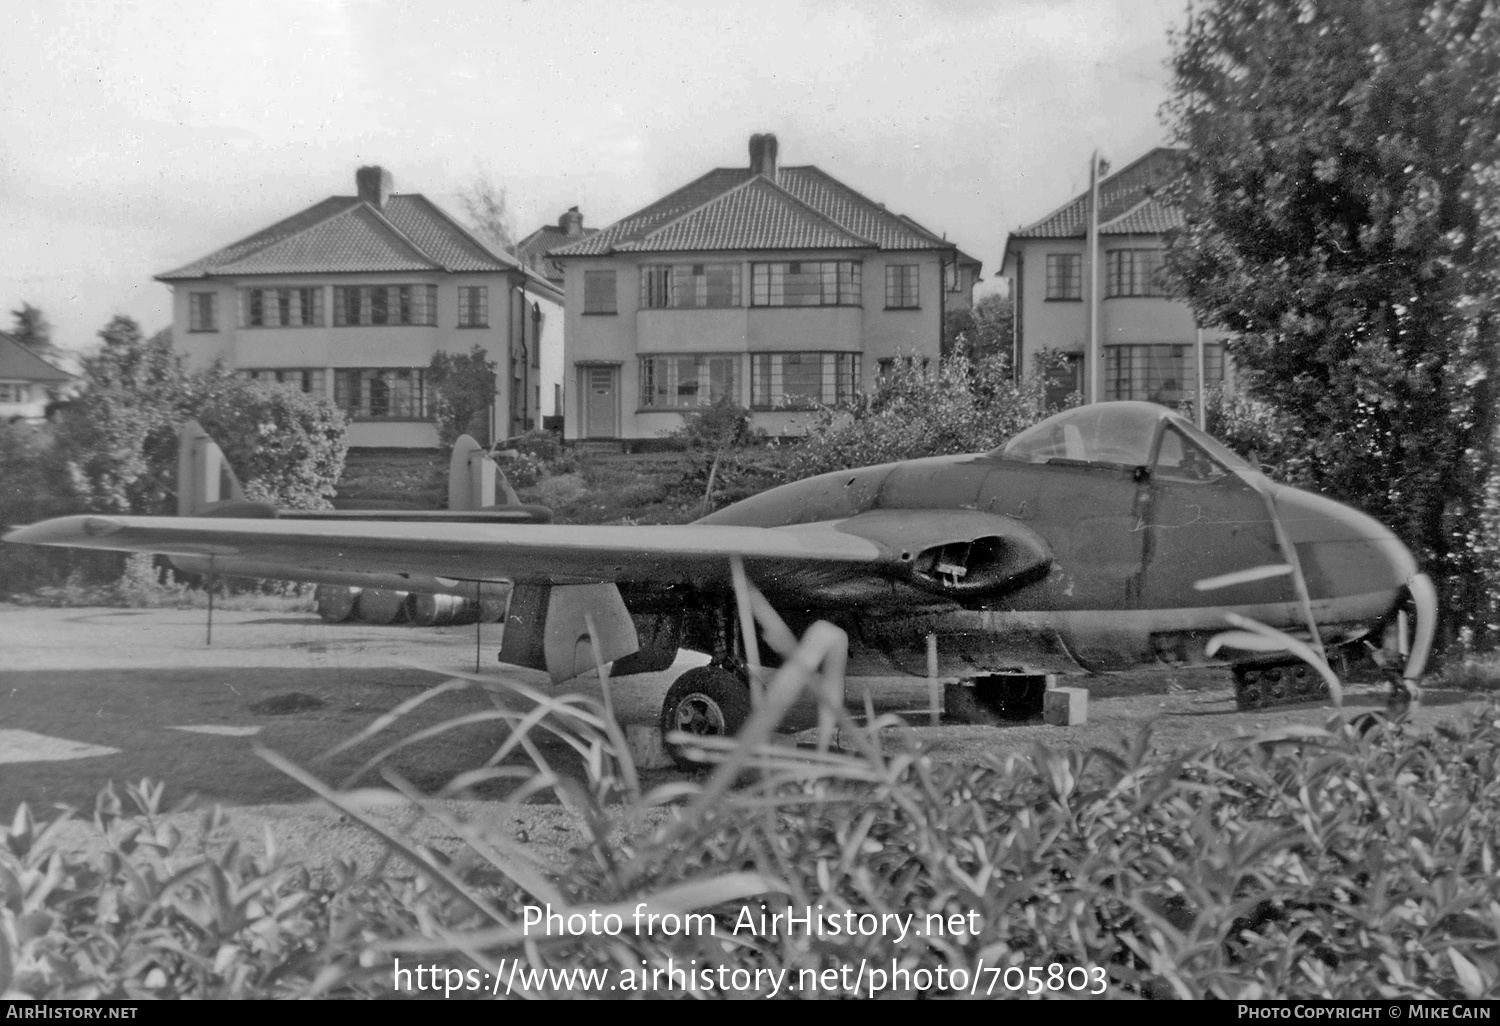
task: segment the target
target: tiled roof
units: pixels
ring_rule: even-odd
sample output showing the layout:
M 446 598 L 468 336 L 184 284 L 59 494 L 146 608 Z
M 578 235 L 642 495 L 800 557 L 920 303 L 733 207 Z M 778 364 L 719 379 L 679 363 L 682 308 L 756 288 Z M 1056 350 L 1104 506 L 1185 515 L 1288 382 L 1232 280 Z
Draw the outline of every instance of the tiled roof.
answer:
M 1153 195 L 1129 211 L 1100 226 L 1100 234 L 1158 234 L 1183 226 L 1184 220 L 1180 209 Z
M 747 169 L 715 169 L 654 203 L 604 228 L 583 240 L 552 251 L 553 256 L 599 255 L 613 251 L 617 242 L 642 238 L 658 227 L 698 207 L 718 195 L 740 184 L 750 175 Z
M 441 270 L 450 272 L 510 270 L 519 266 L 512 257 L 492 252 L 472 238 L 461 226 L 420 194 L 390 195 L 382 210 L 354 196 L 332 196 L 303 211 L 197 261 L 157 276 L 162 281 L 200 278 L 215 275 Z
M 1132 228 L 1117 227 L 1145 207 L 1151 207 L 1151 216 L 1137 220 L 1141 225 L 1159 223 L 1171 227 L 1180 222 L 1168 223 L 1170 209 L 1154 197 L 1180 174 L 1184 154 L 1180 150 L 1158 147 L 1117 172 L 1105 176 L 1099 183 L 1101 232 L 1122 233 L 1126 231 L 1153 232 L 1165 229 L 1144 227 Z M 1014 238 L 1055 238 L 1084 237 L 1087 232 L 1089 216 L 1089 195 L 1086 191 L 1043 218 L 1012 233 Z
M 855 234 L 871 240 L 881 249 L 913 250 L 932 249 L 953 249 L 952 245 L 900 215 L 887 211 L 884 205 L 872 201 L 813 166 L 783 168 L 779 174 L 776 182 L 795 196 Z
M 368 204 L 359 203 L 290 237 L 233 261 L 216 263 L 212 273 L 228 275 L 261 274 L 284 274 L 335 271 L 385 272 L 441 269 L 437 264 L 399 234 Z
M 581 235 L 569 236 L 564 229 L 552 223 L 541 227 L 517 243 L 516 255 L 520 262 L 542 274 L 550 280 L 560 284 L 563 280 L 562 268 L 554 261 L 546 258 L 551 251 L 599 232 L 598 228 L 584 228 Z
M 71 380 L 74 376 L 54 366 L 5 333 L 0 333 L 0 379 L 43 383 L 52 382 L 60 383 Z
M 749 168 L 719 168 L 583 240 L 552 251 L 554 257 L 602 255 L 613 252 L 639 252 L 753 249 L 871 248 L 905 250 L 952 250 L 954 246 L 842 184 L 814 166 L 779 167 L 774 179 L 752 173 Z
M 421 194 L 404 194 L 390 197 L 383 212 L 392 225 L 444 269 L 451 272 L 492 270 L 519 267 L 519 262 L 508 254 L 495 252 L 484 246 Z
M 790 248 L 874 248 L 874 243 L 849 232 L 788 193 L 766 177 L 758 175 L 637 240 L 623 240 L 614 247 L 619 252 L 646 252 Z

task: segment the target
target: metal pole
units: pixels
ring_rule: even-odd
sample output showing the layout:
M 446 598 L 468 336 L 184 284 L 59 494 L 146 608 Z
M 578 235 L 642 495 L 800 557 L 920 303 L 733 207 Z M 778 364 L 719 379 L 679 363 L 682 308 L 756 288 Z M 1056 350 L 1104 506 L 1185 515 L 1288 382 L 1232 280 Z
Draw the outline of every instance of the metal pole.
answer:
M 1196 423 L 1200 430 L 1206 430 L 1205 391 L 1205 360 L 1204 337 L 1203 329 L 1199 327 L 1196 332 L 1196 371 L 1197 375 L 1196 392 Z
M 930 725 L 937 726 L 940 722 L 940 714 L 941 706 L 938 673 L 938 652 L 937 635 L 929 632 L 926 637 L 927 649 L 927 663 L 929 690 L 930 716 Z
M 1103 383 L 1102 346 L 1100 337 L 1099 252 L 1099 153 L 1097 149 L 1091 154 L 1088 242 L 1090 273 L 1089 298 L 1089 360 L 1091 368 L 1089 402 L 1094 403 L 1103 401 Z
M 208 593 L 208 600 L 206 645 L 211 647 L 212 641 L 212 630 L 214 603 L 214 589 L 215 577 L 214 566 L 215 556 L 211 554 L 209 558 Z

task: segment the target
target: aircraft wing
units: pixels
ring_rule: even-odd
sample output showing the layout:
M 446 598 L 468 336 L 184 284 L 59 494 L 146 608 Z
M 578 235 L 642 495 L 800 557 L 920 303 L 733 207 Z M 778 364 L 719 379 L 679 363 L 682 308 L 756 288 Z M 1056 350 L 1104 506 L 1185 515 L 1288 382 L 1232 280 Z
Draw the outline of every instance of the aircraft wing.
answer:
M 905 577 L 940 593 L 951 580 L 955 594 L 996 589 L 1051 562 L 1045 542 L 1011 518 L 969 510 L 874 510 L 838 521 L 773 527 L 704 524 L 631 526 L 528 525 L 81 515 L 55 519 L 16 529 L 3 537 L 6 542 L 153 553 L 171 556 L 223 559 L 222 568 L 254 565 L 256 575 L 308 581 L 333 573 L 405 574 L 460 580 L 494 580 L 559 584 L 609 583 L 690 584 L 702 587 L 728 587 L 728 556 L 738 555 L 762 589 L 804 594 L 862 577 Z M 982 551 L 985 563 L 971 574 L 963 564 L 969 550 Z

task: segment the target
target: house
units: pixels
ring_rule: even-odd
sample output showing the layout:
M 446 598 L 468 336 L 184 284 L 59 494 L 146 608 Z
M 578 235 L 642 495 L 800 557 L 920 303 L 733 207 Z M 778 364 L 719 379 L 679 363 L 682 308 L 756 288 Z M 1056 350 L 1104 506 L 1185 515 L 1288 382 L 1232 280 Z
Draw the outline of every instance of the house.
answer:
M 552 283 L 560 293 L 564 287 L 564 273 L 560 264 L 549 257 L 551 251 L 596 233 L 599 229 L 584 227 L 582 214 L 576 205 L 561 215 L 555 225 L 543 225 L 517 243 L 515 255 L 521 263 Z M 559 335 L 558 345 L 543 346 L 543 380 L 551 382 L 554 393 L 552 407 L 556 414 L 545 417 L 545 426 L 561 431 L 563 426 L 564 397 L 563 393 L 564 355 L 561 339 L 562 319 L 556 318 L 556 329 Z
M 519 435 L 560 411 L 561 382 L 546 379 L 547 350 L 555 350 L 554 374 L 560 373 L 562 293 L 559 287 L 508 254 L 494 251 L 421 193 L 395 194 L 392 174 L 381 167 L 361 167 L 356 174 L 356 194 L 331 197 L 194 262 L 156 277 L 172 287 L 174 338 L 190 367 L 203 368 L 220 359 L 233 370 L 332 398 L 351 417 L 351 446 L 433 447 L 439 444 L 426 369 L 437 351 L 467 354 L 478 344 L 498 366 L 497 387 L 487 432 L 493 440 Z
M 1059 404 L 1070 393 L 1081 392 L 1086 402 L 1125 399 L 1151 400 L 1174 406 L 1193 401 L 1198 392 L 1200 342 L 1204 388 L 1225 384 L 1227 373 L 1223 333 L 1199 329 L 1189 306 L 1165 293 L 1161 278 L 1165 233 L 1182 224 L 1181 212 L 1165 200 L 1164 189 L 1180 173 L 1183 155 L 1181 150 L 1158 148 L 1099 180 L 1097 247 L 1090 247 L 1091 192 L 1080 194 L 1044 217 L 1012 233 L 1006 240 L 1002 272 L 1009 280 L 1016 307 L 1017 370 L 1025 374 L 1037 367 L 1037 356 L 1046 349 L 1060 354 L 1059 362 L 1048 371 L 1048 401 Z M 1090 258 L 1093 248 L 1099 251 L 1097 274 Z
M 814 166 L 780 166 L 775 135 L 751 136 L 748 166 L 715 169 L 600 231 L 549 252 L 565 277 L 567 439 L 652 439 L 681 425 L 683 414 L 725 397 L 752 411 L 756 425 L 774 435 L 798 433 L 811 407 L 835 404 L 872 385 L 878 373 L 899 355 L 939 358 L 944 310 L 978 273 L 977 262 L 962 274 L 956 245 L 863 195 Z
M 76 381 L 76 376 L 53 365 L 5 333 L 0 332 L 0 421 L 7 422 L 19 421 L 38 422 L 45 418 L 47 405 L 56 391 Z

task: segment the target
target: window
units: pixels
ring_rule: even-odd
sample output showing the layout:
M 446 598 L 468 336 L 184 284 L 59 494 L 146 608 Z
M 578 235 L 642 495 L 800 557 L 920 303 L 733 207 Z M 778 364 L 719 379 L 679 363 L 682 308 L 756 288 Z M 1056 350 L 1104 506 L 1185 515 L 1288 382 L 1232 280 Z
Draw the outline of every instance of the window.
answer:
M 1184 344 L 1107 346 L 1105 350 L 1106 399 L 1146 400 L 1174 407 L 1191 399 L 1196 387 L 1197 373 L 1193 346 Z M 1204 387 L 1212 388 L 1222 384 L 1224 377 L 1224 356 L 1222 343 L 1204 346 Z
M 323 290 L 320 286 L 294 288 L 254 288 L 241 290 L 242 312 L 241 322 L 243 327 L 302 327 L 321 326 L 323 322 L 322 312 Z
M 617 314 L 616 272 L 612 270 L 591 270 L 584 273 L 584 314 Z
M 427 419 L 427 407 L 424 386 L 424 370 L 416 368 L 379 368 L 375 369 L 340 369 L 335 371 L 335 403 L 352 417 L 370 419 Z
M 678 265 L 645 265 L 640 270 L 640 307 L 644 309 L 731 308 L 741 306 L 740 269 L 739 264 L 682 264 Z
M 334 325 L 340 327 L 351 326 L 432 326 L 436 324 L 436 285 L 411 284 L 407 285 L 334 286 Z
M 458 295 L 458 314 L 457 325 L 461 328 L 488 327 L 487 286 L 460 286 L 457 291 Z
M 919 307 L 918 279 L 918 265 L 888 265 L 885 269 L 885 305 L 887 309 L 915 309 Z
M 861 302 L 861 264 L 856 261 L 802 261 L 752 264 L 752 306 L 788 306 L 857 305 Z
M 1106 297 L 1162 296 L 1166 294 L 1161 281 L 1162 251 L 1158 249 L 1118 249 L 1106 251 Z
M 290 369 L 254 369 L 241 372 L 249 379 L 262 382 L 292 386 L 302 392 L 320 396 L 325 395 L 325 371 L 320 368 L 292 368 Z
M 217 331 L 216 305 L 217 295 L 212 292 L 195 292 L 189 294 L 189 332 L 212 332 Z
M 30 401 L 30 387 L 28 383 L 22 382 L 0 382 L 0 403 L 26 403 Z
M 1046 300 L 1081 300 L 1082 296 L 1082 254 L 1046 254 Z
M 853 397 L 858 390 L 860 379 L 860 353 L 792 352 L 788 353 L 752 353 L 752 406 L 765 409 L 780 407 L 805 407 L 813 405 L 836 405 Z
M 737 373 L 740 358 L 736 355 L 667 355 L 663 356 L 643 356 L 640 361 L 640 407 L 645 408 L 685 408 L 709 405 L 723 397 L 738 402 Z

